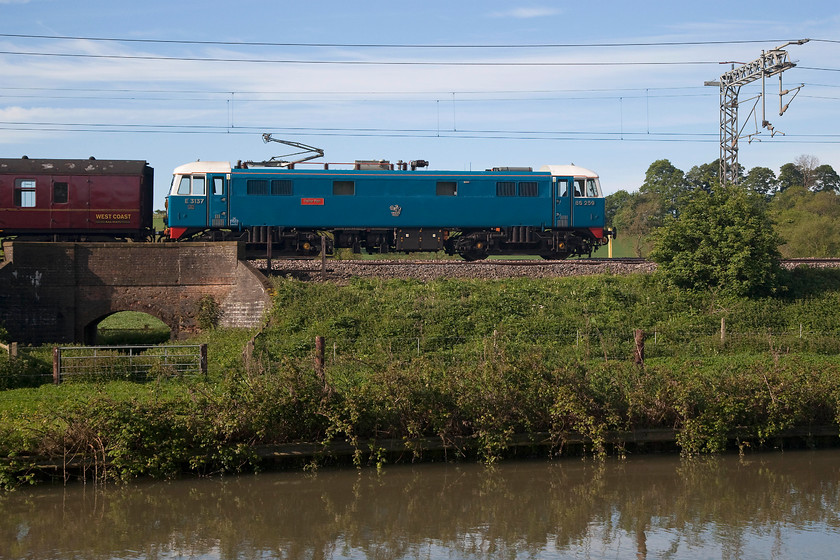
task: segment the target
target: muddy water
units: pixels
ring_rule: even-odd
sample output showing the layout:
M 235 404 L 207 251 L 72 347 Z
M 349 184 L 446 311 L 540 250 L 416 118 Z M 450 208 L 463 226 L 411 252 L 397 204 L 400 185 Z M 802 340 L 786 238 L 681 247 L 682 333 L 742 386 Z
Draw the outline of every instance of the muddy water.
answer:
M 647 456 L 601 462 L 567 459 L 555 461 L 503 463 L 492 468 L 473 464 L 450 465 L 390 466 L 381 470 L 321 470 L 315 474 L 282 473 L 97 488 L 91 485 L 26 489 L 0 497 L 0 558 L 112 559 L 139 558 L 249 559 L 254 558 L 420 558 L 424 559 L 509 558 L 835 558 L 840 556 L 840 450 L 706 457 L 689 461 L 672 456 Z

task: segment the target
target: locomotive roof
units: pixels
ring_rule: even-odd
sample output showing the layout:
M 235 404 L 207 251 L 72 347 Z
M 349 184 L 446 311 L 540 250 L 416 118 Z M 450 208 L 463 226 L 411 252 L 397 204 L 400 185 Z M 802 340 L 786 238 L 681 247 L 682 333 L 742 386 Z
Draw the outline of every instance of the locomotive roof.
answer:
M 231 164 L 226 161 L 196 161 L 176 167 L 172 173 L 176 174 L 205 173 L 231 173 Z
M 0 159 L 0 173 L 63 174 L 72 175 L 76 174 L 97 175 L 130 175 L 141 174 L 148 166 L 147 161 L 137 160 L 107 160 L 85 159 L 31 159 L 27 158 L 13 159 Z
M 597 178 L 599 177 L 597 173 L 591 170 L 572 164 L 568 165 L 543 165 L 540 169 L 540 171 L 549 171 L 552 176 L 565 176 L 591 178 Z
M 224 161 L 196 161 L 176 167 L 172 173 L 176 174 L 205 173 L 231 173 L 231 163 Z M 591 170 L 573 164 L 569 165 L 544 165 L 540 168 L 539 172 L 550 172 L 551 175 L 567 177 L 569 176 L 591 178 L 599 178 L 598 174 Z

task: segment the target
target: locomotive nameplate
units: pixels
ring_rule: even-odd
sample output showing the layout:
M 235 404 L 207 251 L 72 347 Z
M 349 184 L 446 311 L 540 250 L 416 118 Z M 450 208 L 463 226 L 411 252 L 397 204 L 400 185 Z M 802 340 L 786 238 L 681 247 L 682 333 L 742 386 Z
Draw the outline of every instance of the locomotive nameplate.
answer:
M 301 205 L 310 206 L 324 206 L 324 198 L 301 198 Z

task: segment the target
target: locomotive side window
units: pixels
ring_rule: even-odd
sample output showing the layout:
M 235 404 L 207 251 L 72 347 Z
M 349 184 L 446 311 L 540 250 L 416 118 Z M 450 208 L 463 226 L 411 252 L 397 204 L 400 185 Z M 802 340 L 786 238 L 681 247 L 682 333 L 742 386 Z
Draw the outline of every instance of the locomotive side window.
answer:
M 516 196 L 516 183 L 512 181 L 500 181 L 496 183 L 496 195 L 500 197 L 505 197 Z
M 64 182 L 55 182 L 53 185 L 53 203 L 58 204 L 63 204 L 67 203 L 69 198 L 68 183 Z
M 537 182 L 528 181 L 524 182 L 519 182 L 519 196 L 524 197 L 537 197 L 539 191 Z
M 565 180 L 563 181 L 558 181 L 557 184 L 558 192 L 559 190 L 558 196 L 563 197 L 567 197 L 568 195 L 568 185 L 566 181 Z
M 337 180 L 333 182 L 333 195 L 340 196 L 351 196 L 355 194 L 355 181 L 341 181 Z
M 580 197 L 584 196 L 585 188 L 584 179 L 574 179 L 574 197 Z
M 36 180 L 24 179 L 18 179 L 15 181 L 14 202 L 15 206 L 22 207 L 36 207 L 36 194 L 35 190 L 36 184 Z
M 223 178 L 219 177 L 213 177 L 213 195 L 224 195 L 224 182 Z
M 446 182 L 437 182 L 436 187 L 436 196 L 457 196 L 457 182 L 444 181 Z
M 292 180 L 271 180 L 271 195 L 292 196 Z

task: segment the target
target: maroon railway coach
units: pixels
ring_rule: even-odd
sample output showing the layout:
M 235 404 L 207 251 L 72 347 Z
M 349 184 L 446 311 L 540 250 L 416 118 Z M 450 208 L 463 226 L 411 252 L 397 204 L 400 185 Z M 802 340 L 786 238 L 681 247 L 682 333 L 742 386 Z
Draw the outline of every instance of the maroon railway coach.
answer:
M 153 237 L 153 170 L 145 161 L 80 159 L 0 159 L 0 237 L 13 236 L 23 239 L 51 241 L 82 241 L 120 239 L 144 240 Z

